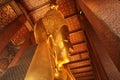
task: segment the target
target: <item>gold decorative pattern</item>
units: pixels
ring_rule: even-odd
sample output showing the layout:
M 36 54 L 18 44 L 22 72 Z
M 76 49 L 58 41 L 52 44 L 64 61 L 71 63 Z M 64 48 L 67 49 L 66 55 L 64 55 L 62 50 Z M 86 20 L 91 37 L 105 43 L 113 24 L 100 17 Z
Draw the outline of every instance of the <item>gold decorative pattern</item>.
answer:
M 89 57 L 89 53 L 87 52 L 82 54 L 70 56 L 70 60 L 71 62 L 78 61 L 86 59 L 90 58 Z
M 75 31 L 81 29 L 79 19 L 78 21 L 78 16 L 76 15 L 74 16 L 72 16 L 68 18 L 66 18 L 66 21 L 68 25 L 69 32 Z
M 71 14 L 76 13 L 76 10 L 74 0 L 59 0 L 60 1 L 57 1 L 58 6 L 59 4 L 59 8 L 58 9 L 62 12 L 64 16 L 67 16 Z
M 86 67 L 80 68 L 79 68 L 72 70 L 71 69 L 72 73 L 79 73 L 77 72 L 81 73 L 79 72 L 89 71 L 93 70 L 91 66 Z M 82 66 L 90 64 L 89 60 L 88 62 L 87 60 L 86 63 L 80 63 Z M 78 66 L 80 65 L 78 64 L 73 64 Z M 72 66 L 73 68 L 73 65 Z
M 70 42 L 73 44 L 79 43 L 85 41 L 85 39 L 84 32 L 82 31 L 77 31 L 79 32 L 71 33 L 70 36 Z M 76 36 L 77 36 L 77 37 L 76 38 Z
M 85 60 L 87 61 L 78 62 L 70 64 L 69 65 L 70 68 L 75 68 L 83 66 L 90 65 L 90 61 L 89 60 Z M 77 72 L 74 70 L 78 70 L 76 69 L 75 69 L 70 71 L 74 72 L 72 73 Z M 80 69 L 82 68 L 77 68 Z
M 13 9 L 10 5 L 6 5 L 6 6 L 0 8 L 0 30 L 2 28 L 14 20 L 17 16 Z
M 71 54 L 73 54 L 86 51 L 87 49 L 88 51 L 87 46 L 87 44 L 86 43 L 82 43 L 82 44 L 75 45 L 73 46 L 74 52 Z

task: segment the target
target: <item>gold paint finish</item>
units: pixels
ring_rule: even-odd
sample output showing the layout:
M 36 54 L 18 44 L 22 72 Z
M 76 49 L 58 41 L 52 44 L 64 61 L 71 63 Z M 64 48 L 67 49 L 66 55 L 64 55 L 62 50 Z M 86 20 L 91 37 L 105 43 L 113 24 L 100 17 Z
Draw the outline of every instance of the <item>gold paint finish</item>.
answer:
M 25 80 L 53 80 L 53 76 L 54 78 L 53 73 L 51 59 L 50 60 L 51 56 L 50 58 L 50 52 L 47 42 L 47 34 L 44 28 L 42 21 L 40 20 L 36 25 L 34 29 L 34 31 L 36 42 L 38 45 L 37 49 L 36 50 L 31 63 L 25 78 Z
M 72 80 L 67 69 L 64 68 L 63 64 L 65 64 L 69 62 L 69 56 L 68 58 L 69 50 L 71 47 L 69 39 L 69 34 L 68 29 L 66 25 L 66 23 L 61 13 L 57 10 L 53 10 L 55 9 L 51 10 L 50 10 L 43 19 L 38 21 L 34 28 L 34 33 L 36 42 L 38 45 L 37 49 L 36 50 L 31 63 L 25 78 L 25 80 L 67 80 L 69 77 L 69 80 Z
M 57 31 L 61 30 L 60 29 L 63 25 L 67 25 L 66 21 L 64 20 L 64 16 L 62 14 L 59 10 L 51 9 L 51 11 L 50 9 L 42 19 L 44 25 L 47 32 L 48 33 L 54 35 Z
M 60 67 L 64 64 L 68 63 L 69 61 L 69 56 L 68 58 L 69 52 L 69 48 L 71 47 L 69 41 L 69 35 L 67 26 L 62 26 L 60 30 L 57 32 L 56 33 L 54 37 L 55 41 L 55 45 L 56 43 L 55 48 L 57 56 L 58 66 Z
M 43 24 L 42 20 L 40 20 L 36 23 L 38 24 L 35 24 L 34 29 L 34 34 L 37 45 L 38 44 L 46 40 L 47 40 L 47 34 Z
M 49 48 L 46 46 L 48 46 L 46 42 L 45 41 L 41 43 L 40 42 L 40 46 L 39 44 L 36 50 L 35 55 L 34 55 L 31 63 L 26 76 L 25 79 L 26 80 L 55 80 L 52 78 L 54 78 L 53 74 L 52 67 L 49 54 L 50 54 Z

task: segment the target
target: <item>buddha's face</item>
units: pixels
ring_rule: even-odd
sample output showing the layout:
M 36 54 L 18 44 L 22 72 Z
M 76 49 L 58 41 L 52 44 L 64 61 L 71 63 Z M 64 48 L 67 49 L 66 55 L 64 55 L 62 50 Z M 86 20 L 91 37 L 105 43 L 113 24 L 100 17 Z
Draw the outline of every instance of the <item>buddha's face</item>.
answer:
M 58 32 L 61 28 L 62 26 L 67 25 L 66 21 L 65 21 L 64 17 L 60 11 L 58 10 L 53 9 L 49 11 L 48 11 L 44 17 L 42 19 L 44 25 L 47 32 L 48 33 L 53 35 L 57 34 L 55 33 Z

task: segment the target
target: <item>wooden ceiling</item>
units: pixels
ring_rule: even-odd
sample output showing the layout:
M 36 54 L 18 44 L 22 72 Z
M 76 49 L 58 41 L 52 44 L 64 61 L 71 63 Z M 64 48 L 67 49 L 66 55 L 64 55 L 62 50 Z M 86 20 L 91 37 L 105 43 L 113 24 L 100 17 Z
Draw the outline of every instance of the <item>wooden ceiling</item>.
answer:
M 0 7 L 0 29 L 4 27 L 8 24 L 14 20 L 15 20 L 16 17 L 17 19 L 17 15 L 14 11 L 12 7 L 8 4 L 3 7 Z
M 35 23 L 46 14 L 47 11 L 50 10 L 50 0 L 19 0 L 21 1 L 17 3 L 23 6 L 22 7 L 25 11 L 25 12 L 33 24 L 34 26 L 34 22 Z M 77 14 L 76 15 L 77 11 L 76 7 L 75 2 L 74 0 L 58 0 L 57 3 L 59 5 L 59 9 L 63 14 L 66 19 L 67 23 L 68 23 L 68 27 L 70 32 L 73 32 L 79 29 L 81 29 Z M 19 16 L 23 12 L 23 14 L 25 13 L 21 10 L 20 11 L 18 10 L 22 8 L 20 6 L 15 8 L 13 7 L 16 6 L 16 2 L 15 4 L 14 1 L 12 1 L 8 4 L 6 5 L 10 7 L 11 8 L 6 10 L 9 11 L 5 13 L 4 11 L 4 14 L 8 13 L 6 14 L 8 14 L 7 17 L 4 18 L 4 15 L 0 21 L 1 24 L 5 26 L 7 25 Z M 14 42 L 15 41 L 19 43 L 19 40 L 22 39 L 21 36 L 20 37 L 18 33 L 18 36 L 12 38 Z M 21 31 L 21 32 L 19 30 L 19 34 L 20 33 L 25 32 L 28 30 L 26 29 L 25 31 Z M 10 15 L 12 18 L 12 19 L 9 17 Z M 5 6 L 3 7 L 2 8 L 3 8 L 7 7 Z M 2 13 L 2 9 L 0 10 Z M 6 21 L 3 23 L 1 22 Z M 14 12 L 9 12 L 12 11 Z M 24 25 L 23 27 L 25 27 Z M 5 20 L 2 20 L 3 19 Z M 24 37 L 24 34 L 23 35 Z
M 22 5 L 25 11 L 29 17 L 29 18 L 33 24 L 45 15 L 48 10 L 50 10 L 50 0 L 20 0 L 20 3 L 19 0 L 15 0 Z M 0 8 L 0 30 L 1 32 L 4 28 L 6 26 L 16 19 L 17 18 L 22 14 L 24 14 L 24 12 L 22 11 L 20 6 L 17 6 L 17 5 L 15 1 L 7 0 L 0 0 L 1 7 Z M 59 9 L 63 14 L 64 15 L 69 26 L 69 28 L 68 26 L 70 32 L 73 31 L 74 31 L 81 28 L 78 26 L 80 25 L 77 15 L 74 15 L 74 14 L 78 13 L 77 12 L 75 4 L 75 1 L 73 0 L 58 0 L 57 3 L 59 5 Z M 17 42 L 19 43 L 21 36 L 20 37 L 18 33 L 22 33 L 27 31 L 27 29 L 25 30 L 26 29 L 22 30 L 21 30 L 15 35 L 16 37 L 11 38 L 14 39 L 12 40 Z M 24 35 L 23 33 L 23 35 L 21 34 L 23 37 Z M 25 27 L 25 26 L 26 25 L 22 26 Z M 18 41 L 16 40 L 17 38 L 18 40 Z M 73 14 L 74 16 L 72 16 Z M 17 34 L 18 36 L 16 36 Z M 2 6 L 3 5 L 5 6 Z

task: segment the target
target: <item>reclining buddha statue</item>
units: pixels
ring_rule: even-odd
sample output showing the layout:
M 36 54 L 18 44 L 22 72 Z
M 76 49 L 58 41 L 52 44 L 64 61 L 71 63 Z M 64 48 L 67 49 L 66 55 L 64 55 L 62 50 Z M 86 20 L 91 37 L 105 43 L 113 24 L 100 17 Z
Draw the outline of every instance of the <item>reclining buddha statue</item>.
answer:
M 69 41 L 69 32 L 67 26 L 67 24 L 61 12 L 55 8 L 58 6 L 53 5 L 51 10 L 48 11 L 44 17 L 37 22 L 34 28 L 34 33 L 36 42 L 38 45 L 34 55 L 31 63 L 26 75 L 25 80 L 74 80 L 74 79 L 71 74 L 64 65 L 68 63 L 69 63 L 69 57 L 70 49 L 72 49 L 72 48 Z

